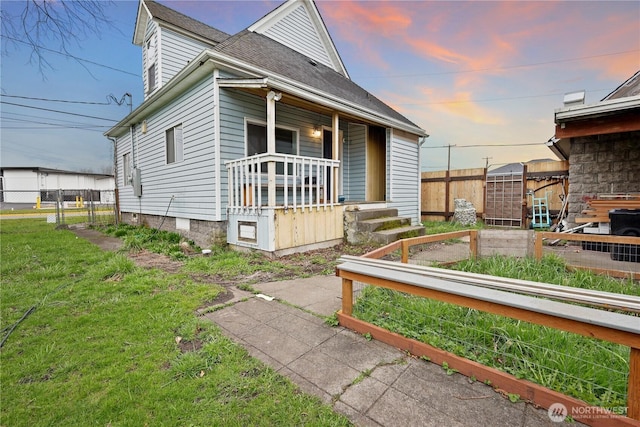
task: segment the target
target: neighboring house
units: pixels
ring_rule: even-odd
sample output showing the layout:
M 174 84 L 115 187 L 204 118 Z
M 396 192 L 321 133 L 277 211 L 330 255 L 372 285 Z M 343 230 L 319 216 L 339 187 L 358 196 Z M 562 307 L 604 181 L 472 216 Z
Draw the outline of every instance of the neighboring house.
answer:
M 565 107 L 555 110 L 555 136 L 547 144 L 551 150 L 563 160 L 568 160 L 570 181 L 568 193 L 569 210 L 568 221 L 571 226 L 576 225 L 575 220 L 587 206 L 587 200 L 606 195 L 640 193 L 640 70 L 630 78 L 599 102 L 591 105 L 583 105 L 580 101 L 584 97 L 578 96 L 578 103 L 565 103 Z
M 6 203 L 24 203 L 35 204 L 38 198 L 42 201 L 54 201 L 58 190 L 65 190 L 65 194 L 69 197 L 82 196 L 86 190 L 94 190 L 96 198 L 105 203 L 113 203 L 115 184 L 114 177 L 111 175 L 77 172 L 35 167 L 5 167 L 0 170 L 0 183 L 1 197 L 0 201 Z
M 420 212 L 419 151 L 425 131 L 356 84 L 350 78 L 313 0 L 289 0 L 245 30 L 231 36 L 152 1 L 140 0 L 133 42 L 142 48 L 145 101 L 105 135 L 115 140 L 120 209 L 123 221 L 175 229 L 205 247 L 224 235 L 230 245 L 281 254 L 340 243 L 344 235 L 343 215 L 345 209 L 361 210 L 372 206 L 393 208 L 419 225 Z

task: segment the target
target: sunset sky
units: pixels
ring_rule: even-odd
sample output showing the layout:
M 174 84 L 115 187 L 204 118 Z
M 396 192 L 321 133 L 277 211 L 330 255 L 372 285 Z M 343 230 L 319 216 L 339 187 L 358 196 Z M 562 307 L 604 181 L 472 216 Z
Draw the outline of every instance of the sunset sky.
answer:
M 473 2 L 451 1 L 320 1 L 316 3 L 352 79 L 419 125 L 430 134 L 422 149 L 422 164 L 425 171 L 446 169 L 450 144 L 451 169 L 502 165 L 508 163 L 555 157 L 544 144 L 554 133 L 553 115 L 566 93 L 585 89 L 587 105 L 600 100 L 640 69 L 640 1 L 541 1 Z M 102 172 L 112 164 L 111 143 L 101 134 L 129 112 L 128 105 L 106 104 L 109 93 L 119 100 L 126 91 L 133 95 L 133 109 L 142 102 L 141 49 L 131 44 L 138 2 L 117 0 L 107 11 L 115 26 L 102 29 L 101 38 L 92 35 L 68 48 L 75 59 L 55 52 L 61 49 L 54 39 L 44 46 L 51 67 L 40 71 L 36 63 L 29 63 L 29 52 L 24 44 L 2 37 L 1 93 L 2 120 L 0 161 L 2 166 L 34 166 Z M 159 1 L 166 5 L 232 35 L 247 27 L 281 3 L 277 1 Z M 23 1 L 2 1 L 0 7 L 10 11 L 21 10 Z M 80 101 L 92 104 L 69 103 L 61 101 Z

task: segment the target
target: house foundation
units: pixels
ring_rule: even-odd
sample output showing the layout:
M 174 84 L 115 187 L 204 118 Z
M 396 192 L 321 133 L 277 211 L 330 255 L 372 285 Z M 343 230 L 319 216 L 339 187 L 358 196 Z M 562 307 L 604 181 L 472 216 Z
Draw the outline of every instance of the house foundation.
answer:
M 182 218 L 168 217 L 157 215 L 142 214 L 127 212 L 122 212 L 121 217 L 121 222 L 132 225 L 145 226 L 166 231 L 178 233 L 186 239 L 192 240 L 195 244 L 201 247 L 206 248 L 214 246 L 223 246 L 227 244 L 226 237 L 227 221 L 206 221 Z

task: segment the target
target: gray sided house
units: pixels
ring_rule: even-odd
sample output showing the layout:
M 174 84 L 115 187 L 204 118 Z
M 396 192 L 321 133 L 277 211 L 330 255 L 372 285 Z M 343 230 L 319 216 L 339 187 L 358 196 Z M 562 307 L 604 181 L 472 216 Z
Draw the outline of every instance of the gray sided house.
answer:
M 344 238 L 344 210 L 362 210 L 372 207 L 393 208 L 416 225 L 420 217 L 419 148 L 426 135 L 425 131 L 352 81 L 312 0 L 288 0 L 248 28 L 231 36 L 152 1 L 140 0 L 133 42 L 142 48 L 145 101 L 105 135 L 115 141 L 120 210 L 125 222 L 175 229 L 205 247 L 225 236 L 230 245 L 278 254 L 283 254 L 340 243 Z
M 569 209 L 568 221 L 572 226 L 576 225 L 575 220 L 587 206 L 587 200 L 612 194 L 623 195 L 640 193 L 640 70 L 636 73 L 598 103 L 585 106 L 581 101 L 583 96 L 577 96 L 578 102 L 565 102 L 564 106 L 555 111 L 555 136 L 547 144 L 551 150 L 563 160 L 569 160 L 569 174 L 570 178 L 568 195 Z M 567 100 L 571 101 L 570 95 Z

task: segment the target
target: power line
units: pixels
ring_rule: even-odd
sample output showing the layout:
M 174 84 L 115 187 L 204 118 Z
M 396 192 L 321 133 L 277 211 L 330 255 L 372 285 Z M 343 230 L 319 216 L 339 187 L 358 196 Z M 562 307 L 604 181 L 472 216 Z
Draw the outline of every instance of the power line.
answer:
M 33 47 L 39 49 L 69 57 L 73 59 L 81 62 L 85 62 L 93 65 L 105 68 L 115 71 L 131 75 L 137 77 L 141 77 L 140 75 L 131 72 L 95 62 L 90 60 L 84 59 L 68 53 L 54 50 L 41 46 L 37 45 L 33 45 L 27 42 L 9 36 L 3 35 L 4 38 L 11 40 L 15 42 L 22 43 Z
M 103 133 L 103 130 L 86 128 L 80 127 L 64 127 L 62 128 L 58 126 L 49 126 L 51 127 L 43 126 L 10 126 L 8 127 L 3 127 L 3 130 L 68 130 L 72 129 L 77 130 L 82 130 Z
M 77 129 L 81 129 L 102 128 L 107 129 L 111 126 L 101 125 L 97 125 L 78 123 L 73 125 L 71 124 L 58 123 L 46 122 L 41 122 L 32 120 L 13 118 L 6 118 L 4 119 L 12 122 L 31 123 L 41 125 L 55 126 L 55 128 Z M 27 127 L 19 127 L 3 126 L 3 129 L 46 129 L 42 126 L 34 127 L 35 126 Z
M 44 111 L 54 112 L 57 113 L 70 115 L 78 117 L 82 117 L 108 121 L 113 122 L 119 122 L 115 119 L 110 119 L 101 117 L 85 115 L 81 114 L 68 112 L 57 110 L 50 109 L 39 107 L 31 106 L 20 104 L 3 101 L 0 101 L 1 104 L 16 106 L 25 108 L 29 108 Z
M 66 100 L 56 99 L 40 98 L 23 96 L 15 95 L 11 95 L 1 94 L 0 96 L 9 98 L 13 98 L 38 101 L 54 102 L 67 103 L 79 104 L 100 105 L 113 105 L 109 102 L 102 102 L 80 101 Z
M 542 145 L 546 142 L 537 142 L 533 143 L 526 143 L 516 144 L 518 143 L 510 144 L 481 144 L 459 145 L 453 145 L 431 146 L 422 146 L 423 149 L 450 148 L 450 147 L 461 148 L 466 148 L 489 147 L 514 147 L 527 146 Z
M 58 118 L 34 115 L 2 111 L 2 120 L 15 120 L 19 119 L 27 121 L 22 117 L 46 120 L 54 120 L 58 123 L 64 124 L 65 123 L 72 125 L 84 124 L 85 123 L 80 123 L 76 121 L 66 120 Z M 13 115 L 17 118 L 12 118 Z M 41 123 L 39 122 L 33 122 L 36 123 Z
M 429 102 L 409 103 L 398 103 L 395 105 L 425 105 L 448 104 L 466 103 L 475 102 L 473 103 L 490 102 L 508 100 L 546 97 L 563 95 L 566 93 L 550 93 L 552 94 L 536 95 L 529 95 L 514 97 L 492 98 L 488 99 L 468 100 L 462 100 L 440 101 Z M 595 92 L 610 91 L 610 89 L 593 89 L 588 92 Z
M 626 54 L 639 52 L 640 49 L 633 49 L 631 50 L 588 56 L 554 60 L 524 64 L 496 67 L 491 67 L 465 70 L 424 73 L 393 75 L 369 76 L 355 76 L 354 78 L 362 79 L 389 78 L 400 78 L 424 76 L 431 76 L 446 75 L 468 73 L 490 71 L 506 70 L 546 65 L 577 61 Z

